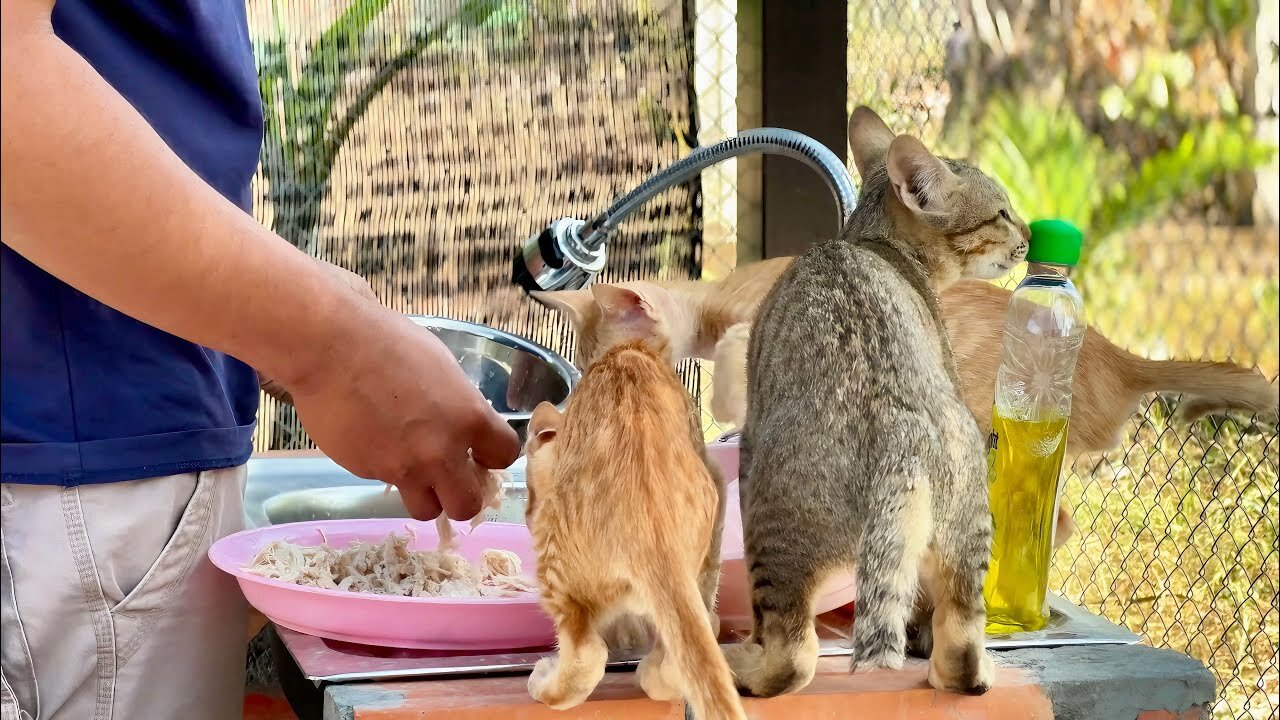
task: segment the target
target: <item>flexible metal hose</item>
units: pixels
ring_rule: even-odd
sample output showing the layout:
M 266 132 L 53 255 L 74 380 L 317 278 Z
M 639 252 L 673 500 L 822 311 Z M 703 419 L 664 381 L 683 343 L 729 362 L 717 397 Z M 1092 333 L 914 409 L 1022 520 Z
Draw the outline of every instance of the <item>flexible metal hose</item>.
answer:
M 691 179 L 707 168 L 734 157 L 757 153 L 781 155 L 800 160 L 820 174 L 832 192 L 843 224 L 856 206 L 856 192 L 848 170 L 835 154 L 814 139 L 791 130 L 772 128 L 758 128 L 698 150 L 654 175 L 625 195 L 619 198 L 607 209 L 598 215 L 582 229 L 583 246 L 591 250 L 600 247 L 624 219 L 659 193 Z
M 835 199 L 842 225 L 856 207 L 856 194 L 848 171 L 836 155 L 812 138 L 790 130 L 760 127 L 697 151 L 652 176 L 633 190 L 614 201 L 612 205 L 589 222 L 573 218 L 559 218 L 523 243 L 513 258 L 512 281 L 527 291 L 568 290 L 582 288 L 590 284 L 605 265 L 608 241 L 619 225 L 642 205 L 663 191 L 694 178 L 703 170 L 731 158 L 756 153 L 780 155 L 797 159 L 816 171 L 825 180 Z

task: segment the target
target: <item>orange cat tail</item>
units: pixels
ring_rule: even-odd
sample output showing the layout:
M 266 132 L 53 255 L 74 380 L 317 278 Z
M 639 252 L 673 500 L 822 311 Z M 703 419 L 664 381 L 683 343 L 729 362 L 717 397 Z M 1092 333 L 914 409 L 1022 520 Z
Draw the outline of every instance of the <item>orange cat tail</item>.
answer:
M 1258 370 L 1224 362 L 1157 361 L 1142 360 L 1138 372 L 1146 382 L 1149 390 L 1184 394 L 1176 415 L 1180 421 L 1190 422 L 1205 416 L 1231 410 L 1256 413 L 1265 416 L 1276 416 L 1278 397 L 1277 389 Z
M 745 720 L 745 713 L 732 679 L 732 673 L 714 635 L 704 604 L 693 579 L 664 573 L 665 568 L 655 566 L 653 575 L 649 578 L 652 596 L 653 622 L 668 657 L 663 661 L 674 663 L 674 670 L 681 682 L 693 716 L 699 720 Z

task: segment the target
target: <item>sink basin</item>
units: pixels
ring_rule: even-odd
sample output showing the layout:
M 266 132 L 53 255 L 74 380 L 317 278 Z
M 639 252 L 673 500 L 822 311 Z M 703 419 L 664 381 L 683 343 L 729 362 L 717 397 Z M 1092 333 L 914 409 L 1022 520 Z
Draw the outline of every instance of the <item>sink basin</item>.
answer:
M 387 492 L 384 483 L 356 477 L 326 457 L 266 457 L 252 457 L 247 464 L 248 478 L 245 493 L 245 524 L 250 529 L 286 523 L 318 520 L 410 517 L 396 491 Z M 503 506 L 497 511 L 486 511 L 486 518 L 491 521 L 523 523 L 526 493 L 524 478 L 524 459 L 520 458 L 509 469 L 513 478 L 513 487 L 508 490 Z
M 320 520 L 374 518 L 408 518 L 409 514 L 395 491 L 387 492 L 387 488 L 358 485 L 293 490 L 269 497 L 262 505 L 263 514 L 271 525 Z
M 471 382 L 515 430 L 523 443 L 528 422 L 534 408 L 545 400 L 561 408 L 580 377 L 578 370 L 560 355 L 530 340 L 482 325 L 435 316 L 409 315 L 411 320 L 434 333 L 452 353 Z

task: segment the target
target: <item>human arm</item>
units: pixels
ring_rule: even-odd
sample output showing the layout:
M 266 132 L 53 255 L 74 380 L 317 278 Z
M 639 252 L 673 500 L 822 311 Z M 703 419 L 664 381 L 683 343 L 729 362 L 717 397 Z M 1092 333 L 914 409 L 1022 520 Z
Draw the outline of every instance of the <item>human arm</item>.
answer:
M 5 244 L 45 271 L 107 305 L 167 332 L 238 357 L 287 388 L 311 436 L 334 460 L 359 475 L 397 483 L 410 510 L 422 518 L 438 515 L 440 501 L 454 518 L 471 517 L 480 507 L 479 487 L 466 450 L 484 467 L 504 468 L 518 453 L 517 437 L 468 382 L 447 350 L 429 333 L 354 289 L 350 284 L 263 227 L 207 185 L 178 158 L 127 101 L 52 32 L 50 0 L 5 0 L 0 7 L 0 148 L 0 232 Z

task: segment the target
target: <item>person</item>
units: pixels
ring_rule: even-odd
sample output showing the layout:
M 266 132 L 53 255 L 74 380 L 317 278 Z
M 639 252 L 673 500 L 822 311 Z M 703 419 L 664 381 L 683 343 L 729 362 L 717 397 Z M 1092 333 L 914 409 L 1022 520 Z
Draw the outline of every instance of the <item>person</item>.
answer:
M 2 239 L 2 501 L 3 719 L 239 718 L 242 704 L 247 610 L 232 580 L 215 571 L 205 557 L 213 540 L 242 526 L 241 497 L 262 377 L 287 390 L 309 435 L 333 460 L 359 476 L 394 483 L 415 518 L 468 518 L 480 511 L 480 469 L 507 467 L 519 453 L 517 436 L 466 379 L 453 357 L 432 334 L 378 303 L 364 281 L 304 254 L 251 219 L 250 185 L 262 138 L 262 113 L 243 0 L 4 0 L 1 13 L 0 232 Z

